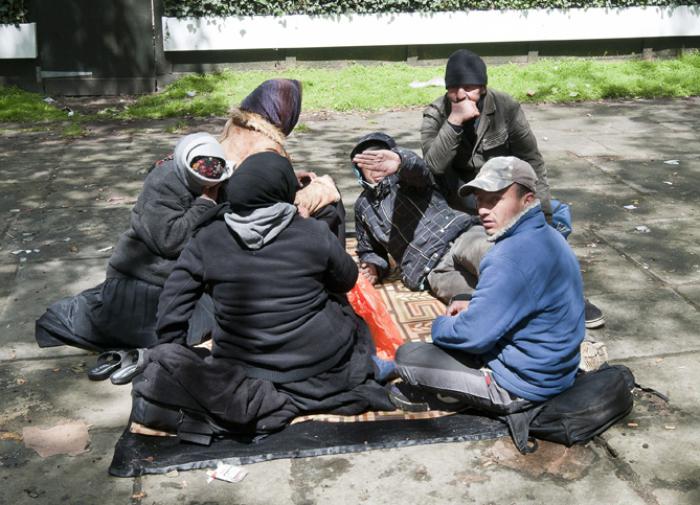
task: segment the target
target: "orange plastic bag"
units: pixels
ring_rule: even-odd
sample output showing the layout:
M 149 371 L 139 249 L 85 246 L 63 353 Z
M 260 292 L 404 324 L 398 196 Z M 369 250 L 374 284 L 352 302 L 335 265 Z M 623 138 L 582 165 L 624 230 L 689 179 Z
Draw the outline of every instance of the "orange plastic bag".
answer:
M 354 310 L 368 325 L 376 347 L 378 358 L 393 360 L 397 348 L 405 342 L 396 324 L 391 317 L 380 294 L 364 276 L 360 274 L 355 286 L 351 289 L 347 296 L 350 303 Z

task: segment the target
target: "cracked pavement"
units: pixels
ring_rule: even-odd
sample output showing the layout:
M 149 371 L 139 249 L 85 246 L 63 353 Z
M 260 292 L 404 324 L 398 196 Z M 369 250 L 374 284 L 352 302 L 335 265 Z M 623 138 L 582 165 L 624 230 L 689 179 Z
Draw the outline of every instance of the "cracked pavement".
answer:
M 225 119 L 187 120 L 187 131 L 173 131 L 183 120 L 87 123 L 88 136 L 66 139 L 53 126 L 0 124 L 2 177 L 0 188 L 0 343 L 0 504 L 237 504 L 290 503 L 301 505 L 328 503 L 455 503 L 688 504 L 700 503 L 700 431 L 699 372 L 700 244 L 698 189 L 700 182 L 700 98 L 677 99 L 523 106 L 546 160 L 553 196 L 571 204 L 575 230 L 569 240 L 580 260 L 587 296 L 604 311 L 608 323 L 588 336 L 606 344 L 611 362 L 629 365 L 638 382 L 670 396 L 669 404 L 648 393 L 638 393 L 634 411 L 599 441 L 570 448 L 543 442 L 536 453 L 522 457 L 508 439 L 418 446 L 315 458 L 271 461 L 247 466 L 248 476 L 241 483 L 207 482 L 204 470 L 122 479 L 107 475 L 115 443 L 126 424 L 130 407 L 129 388 L 87 381 L 86 372 L 96 355 L 68 347 L 38 349 L 33 338 L 34 322 L 51 302 L 102 282 L 110 248 L 124 228 L 149 163 L 168 153 L 180 135 L 201 130 L 219 133 Z M 359 190 L 347 158 L 356 138 L 375 129 L 392 134 L 401 146 L 419 150 L 420 109 L 367 114 L 302 114 L 302 131 L 291 136 L 288 148 L 296 167 L 334 176 L 349 211 Z M 21 438 L 27 428 L 50 428 L 68 421 L 88 425 L 89 444 L 83 452 L 42 457 Z

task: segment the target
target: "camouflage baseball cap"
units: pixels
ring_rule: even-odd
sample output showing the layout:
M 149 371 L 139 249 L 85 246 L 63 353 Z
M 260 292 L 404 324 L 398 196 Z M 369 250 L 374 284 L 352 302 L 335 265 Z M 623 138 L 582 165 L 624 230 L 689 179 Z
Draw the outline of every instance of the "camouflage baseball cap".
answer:
M 516 157 L 508 156 L 510 157 L 496 157 L 489 160 L 482 166 L 476 178 L 460 187 L 458 191 L 459 196 L 466 196 L 477 189 L 489 192 L 495 192 L 503 190 L 514 183 L 518 183 L 534 192 L 536 191 L 537 176 L 530 164 Z

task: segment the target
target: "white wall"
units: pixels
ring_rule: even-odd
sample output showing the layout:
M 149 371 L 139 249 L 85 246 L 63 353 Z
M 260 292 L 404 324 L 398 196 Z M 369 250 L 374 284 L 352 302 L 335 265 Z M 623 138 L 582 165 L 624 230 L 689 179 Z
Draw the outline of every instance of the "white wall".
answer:
M 643 38 L 700 36 L 700 6 L 682 7 L 641 7 L 614 9 L 599 8 L 558 10 L 494 11 L 476 11 L 424 14 L 420 13 L 402 14 L 322 16 L 314 17 L 300 15 L 275 17 L 269 16 L 215 18 L 163 18 L 164 51 L 221 50 L 287 48 L 448 44 Z
M 25 59 L 23 58 L 33 59 L 37 57 L 36 30 L 36 23 L 27 23 L 29 24 L 11 25 L 6 25 L 0 24 L 0 59 Z

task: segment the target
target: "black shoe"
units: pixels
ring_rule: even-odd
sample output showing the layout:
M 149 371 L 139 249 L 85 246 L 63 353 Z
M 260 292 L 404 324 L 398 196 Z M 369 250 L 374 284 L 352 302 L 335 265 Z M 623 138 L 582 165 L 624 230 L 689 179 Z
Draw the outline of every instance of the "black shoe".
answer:
M 593 329 L 601 327 L 605 324 L 605 318 L 601 310 L 587 299 L 585 299 L 585 327 L 589 329 Z
M 131 420 L 152 429 L 173 433 L 177 433 L 178 429 L 183 417 L 183 413 L 180 409 L 167 407 L 150 401 L 139 395 L 133 395 L 132 400 L 132 405 Z
M 396 408 L 405 412 L 422 412 L 432 410 L 436 410 L 454 412 L 465 409 L 468 405 L 465 400 L 447 394 L 439 393 L 420 388 L 401 382 L 389 385 L 387 388 L 389 399 Z

